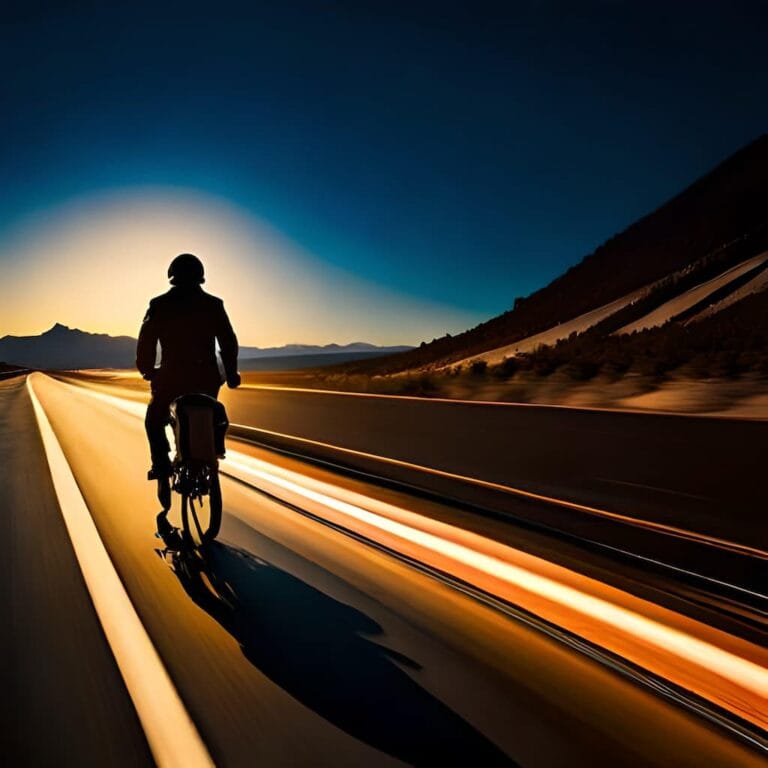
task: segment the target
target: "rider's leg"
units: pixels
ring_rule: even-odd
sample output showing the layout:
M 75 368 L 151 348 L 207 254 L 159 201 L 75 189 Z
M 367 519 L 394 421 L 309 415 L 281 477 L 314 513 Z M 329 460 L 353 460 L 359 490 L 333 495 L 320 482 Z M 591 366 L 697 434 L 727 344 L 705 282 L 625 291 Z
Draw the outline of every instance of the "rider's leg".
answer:
M 171 462 L 169 457 L 170 447 L 165 430 L 169 417 L 170 399 L 159 394 L 154 394 L 148 406 L 145 419 L 145 426 L 149 444 L 152 464 L 152 471 L 155 477 L 170 474 Z
M 170 485 L 171 465 L 169 454 L 170 448 L 165 431 L 165 427 L 168 422 L 169 410 L 171 399 L 161 393 L 155 392 L 148 406 L 145 421 L 145 426 L 149 443 L 152 462 L 149 478 L 158 480 L 157 496 L 164 512 L 169 511 L 171 504 L 171 489 Z
M 226 413 L 226 410 L 223 404 L 217 401 L 217 407 L 214 416 L 215 440 L 217 457 L 221 458 L 225 458 L 225 437 L 229 424 Z M 217 384 L 204 389 L 204 393 L 216 399 L 220 388 Z

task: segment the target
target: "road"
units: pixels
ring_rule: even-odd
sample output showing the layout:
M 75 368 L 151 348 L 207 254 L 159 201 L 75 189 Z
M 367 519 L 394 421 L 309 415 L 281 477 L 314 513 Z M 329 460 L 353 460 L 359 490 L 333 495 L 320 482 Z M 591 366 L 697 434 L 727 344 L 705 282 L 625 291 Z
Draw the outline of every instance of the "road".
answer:
M 589 576 L 562 569 L 569 545 L 558 543 L 560 566 L 532 557 L 537 533 L 524 532 L 527 553 L 494 543 L 502 536 L 479 540 L 458 525 L 467 516 L 443 505 L 245 443 L 230 442 L 223 483 L 225 514 L 220 541 L 206 559 L 163 550 L 152 534 L 157 505 L 151 485 L 142 480 L 147 452 L 137 403 L 77 387 L 36 374 L 33 387 L 126 593 L 212 759 L 221 765 L 499 764 L 540 766 L 612 764 L 641 765 L 760 765 L 761 753 L 591 656 L 435 573 L 435 568 L 517 605 L 574 631 L 574 621 L 589 638 L 663 674 L 664 649 L 621 636 L 622 626 L 605 633 L 598 620 L 541 594 L 557 580 L 559 588 L 642 617 L 714 652 L 713 659 L 765 667 L 765 652 L 745 633 L 728 634 L 666 604 L 648 608 L 649 602 L 594 578 L 606 567 L 593 558 Z M 9 668 L 21 701 L 14 730 L 15 763 L 58 763 L 151 764 L 150 746 L 92 605 L 63 525 L 27 387 L 21 377 L 0 383 L 4 499 L 10 500 L 8 561 L 12 562 L 12 653 Z M 264 393 L 247 391 L 229 400 L 230 419 L 280 432 L 328 420 L 326 395 L 316 397 L 315 421 L 292 401 L 280 424 L 263 420 L 250 400 Z M 456 557 L 467 552 L 494 557 L 533 582 L 513 596 L 471 564 L 458 572 Z M 731 690 L 742 715 L 760 722 L 759 707 L 738 675 L 710 678 L 699 668 L 691 685 L 703 696 Z M 352 408 L 340 427 L 338 415 L 311 439 L 342 441 L 357 417 L 364 434 L 377 436 L 387 451 L 386 430 Z M 394 542 L 420 526 L 403 558 L 396 555 Z M 389 525 L 372 545 L 371 525 Z M 684 664 L 666 671 L 670 677 L 685 673 Z M 365 517 L 348 518 L 366 502 Z M 416 428 L 416 446 L 428 438 Z

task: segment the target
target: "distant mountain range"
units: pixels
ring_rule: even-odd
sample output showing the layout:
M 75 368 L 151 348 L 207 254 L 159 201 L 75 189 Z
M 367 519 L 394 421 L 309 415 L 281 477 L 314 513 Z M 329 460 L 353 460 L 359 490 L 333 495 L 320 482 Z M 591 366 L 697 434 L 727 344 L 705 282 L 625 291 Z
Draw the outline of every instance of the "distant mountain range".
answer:
M 34 368 L 57 369 L 92 368 L 133 368 L 135 359 L 136 339 L 128 336 L 113 337 L 106 334 L 91 333 L 56 323 L 51 329 L 39 335 L 29 336 L 5 336 L 0 339 L 0 360 L 10 364 Z M 315 367 L 404 351 L 412 348 L 405 346 L 378 347 L 364 342 L 356 342 L 346 345 L 330 344 L 325 346 L 296 344 L 270 348 L 240 347 L 241 370 L 282 370 Z
M 126 336 L 113 337 L 106 334 L 89 333 L 57 323 L 51 329 L 39 335 L 33 336 L 5 336 L 0 339 L 0 360 L 10 363 L 33 368 L 65 369 L 80 368 L 124 368 L 133 366 L 135 358 L 136 339 Z
M 366 354 L 390 354 L 409 350 L 414 347 L 404 345 L 379 347 L 375 345 L 363 342 L 355 342 L 344 345 L 332 343 L 324 346 L 299 344 L 288 344 L 281 347 L 270 347 L 266 348 L 252 347 L 240 347 L 240 357 L 244 359 L 263 358 L 273 358 L 289 356 L 318 355 L 332 354 L 336 355 L 341 354 L 345 355 L 361 353 Z

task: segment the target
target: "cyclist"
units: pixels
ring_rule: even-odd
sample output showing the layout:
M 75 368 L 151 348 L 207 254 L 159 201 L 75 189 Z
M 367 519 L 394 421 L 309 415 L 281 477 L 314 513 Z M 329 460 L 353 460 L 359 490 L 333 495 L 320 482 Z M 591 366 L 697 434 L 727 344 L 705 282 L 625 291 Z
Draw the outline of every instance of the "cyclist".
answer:
M 236 388 L 241 382 L 237 367 L 238 343 L 222 301 L 202 290 L 201 285 L 205 281 L 203 264 L 195 255 L 184 253 L 173 259 L 167 273 L 172 287 L 168 292 L 151 300 L 140 330 L 137 346 L 136 366 L 144 378 L 150 382 L 152 397 L 147 409 L 145 423 L 152 463 L 147 479 L 158 481 L 158 498 L 164 510 L 169 510 L 171 501 L 169 445 L 165 432 L 169 417 L 170 404 L 179 396 L 190 393 L 202 393 L 216 398 L 223 379 L 216 358 L 216 341 L 219 345 L 225 380 L 229 388 Z M 160 348 L 160 362 L 156 365 L 158 341 Z

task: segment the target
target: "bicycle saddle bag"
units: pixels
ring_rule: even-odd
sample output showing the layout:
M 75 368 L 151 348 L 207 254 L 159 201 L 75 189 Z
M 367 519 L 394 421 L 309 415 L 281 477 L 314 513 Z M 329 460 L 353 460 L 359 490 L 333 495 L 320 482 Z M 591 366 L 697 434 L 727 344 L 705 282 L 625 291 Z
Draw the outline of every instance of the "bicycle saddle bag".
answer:
M 176 446 L 176 459 L 183 461 L 214 463 L 218 457 L 224 457 L 224 439 L 228 424 L 226 411 L 222 403 L 211 397 L 203 394 L 188 394 L 175 399 L 171 405 L 171 423 L 174 430 Z

